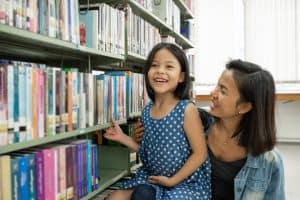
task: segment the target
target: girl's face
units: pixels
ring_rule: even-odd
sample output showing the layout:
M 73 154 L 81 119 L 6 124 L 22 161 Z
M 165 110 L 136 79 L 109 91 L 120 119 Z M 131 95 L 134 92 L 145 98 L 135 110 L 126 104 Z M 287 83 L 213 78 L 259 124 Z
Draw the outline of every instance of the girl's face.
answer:
M 156 94 L 163 94 L 171 92 L 173 93 L 176 89 L 178 84 L 179 83 L 184 81 L 184 72 L 181 71 L 181 68 L 180 64 L 176 58 L 169 50 L 165 49 L 162 49 L 158 51 L 155 55 L 147 75 L 148 75 L 148 78 L 150 85 Z
M 237 103 L 240 97 L 240 96 L 237 85 L 236 84 L 233 77 L 233 72 L 230 70 L 225 69 L 221 75 L 218 81 L 217 85 L 213 91 L 211 91 L 211 102 L 210 106 L 211 110 L 210 113 L 214 116 L 220 118 L 230 118 L 236 116 L 239 110 L 238 109 L 238 103 Z

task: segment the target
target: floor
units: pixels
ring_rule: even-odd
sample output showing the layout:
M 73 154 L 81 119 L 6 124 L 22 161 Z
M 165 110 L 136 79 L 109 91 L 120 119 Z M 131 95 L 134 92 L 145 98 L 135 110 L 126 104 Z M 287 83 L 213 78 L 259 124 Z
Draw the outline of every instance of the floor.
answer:
M 300 194 L 300 154 L 300 143 L 279 143 L 277 146 L 282 156 L 284 164 L 285 176 L 285 181 L 286 199 L 289 200 L 299 200 Z

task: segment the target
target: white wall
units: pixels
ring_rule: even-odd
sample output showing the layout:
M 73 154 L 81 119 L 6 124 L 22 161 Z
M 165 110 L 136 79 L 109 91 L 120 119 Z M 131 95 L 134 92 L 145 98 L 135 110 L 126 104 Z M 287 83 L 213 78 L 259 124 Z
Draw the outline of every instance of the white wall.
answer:
M 195 3 L 195 20 L 194 35 L 195 33 L 194 43 L 196 47 L 195 52 L 196 53 L 195 60 L 195 75 L 196 83 L 206 84 L 209 83 L 216 83 L 219 75 L 224 68 L 224 64 L 231 58 L 243 58 L 244 54 L 243 53 L 243 19 L 236 16 L 241 12 L 243 12 L 241 0 L 196 0 Z
M 276 107 L 276 114 L 277 134 L 278 138 L 282 141 L 296 142 L 300 142 L 300 101 L 278 101 Z
M 206 85 L 216 83 L 219 76 L 229 58 L 244 58 L 244 33 L 243 18 L 237 16 L 241 16 L 243 12 L 242 0 L 195 0 L 195 37 L 194 42 L 196 47 L 195 52 L 195 74 L 196 84 L 198 83 Z M 300 101 L 286 102 L 278 101 L 276 107 L 276 116 L 278 139 L 284 141 L 300 141 Z M 212 87 L 210 86 L 203 87 L 195 86 L 194 90 L 194 94 L 208 94 Z M 209 105 L 207 101 L 200 104 L 204 106 Z M 300 92 L 300 87 L 296 90 Z
M 300 142 L 300 101 L 277 101 L 275 110 L 276 114 L 276 119 L 277 135 L 278 141 L 291 142 Z M 209 106 L 209 102 L 202 102 L 197 104 L 199 106 L 205 107 Z

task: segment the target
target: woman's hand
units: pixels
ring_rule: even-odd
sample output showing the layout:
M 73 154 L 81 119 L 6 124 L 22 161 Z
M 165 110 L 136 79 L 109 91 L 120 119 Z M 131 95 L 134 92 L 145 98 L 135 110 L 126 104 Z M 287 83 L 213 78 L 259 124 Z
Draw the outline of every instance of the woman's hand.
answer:
M 173 183 L 172 178 L 164 176 L 149 176 L 149 182 L 153 184 L 162 185 L 162 186 L 171 187 L 175 186 L 175 183 Z
M 133 140 L 138 143 L 140 143 L 143 137 L 144 131 L 144 129 L 141 121 L 139 117 L 138 120 L 134 125 L 134 130 L 133 128 L 134 133 L 133 136 Z

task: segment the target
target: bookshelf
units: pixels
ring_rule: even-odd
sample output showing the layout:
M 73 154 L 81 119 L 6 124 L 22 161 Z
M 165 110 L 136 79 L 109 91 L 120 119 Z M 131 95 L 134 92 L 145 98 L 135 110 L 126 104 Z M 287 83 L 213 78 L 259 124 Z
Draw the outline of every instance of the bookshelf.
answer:
M 192 12 L 183 1 L 184 0 L 174 0 L 174 3 L 180 8 L 181 12 L 181 16 L 185 19 L 194 19 L 194 16 Z
M 130 33 L 125 25 L 125 45 L 125 52 L 119 54 L 92 48 L 73 43 L 56 38 L 7 25 L 0 22 L 0 59 L 39 63 L 60 68 L 78 66 L 80 72 L 86 72 L 91 73 L 92 70 L 101 70 L 105 71 L 114 70 L 128 70 L 142 72 L 142 67 L 146 60 L 146 57 L 133 52 L 129 51 L 127 38 Z M 122 146 L 98 145 L 97 150 L 100 159 L 99 166 L 100 180 L 99 187 L 83 197 L 83 199 L 90 199 L 129 173 L 131 168 L 130 159 L 130 151 L 126 148 Z M 51 135 L 41 138 L 9 144 L 0 147 L 0 157 L 11 153 L 37 147 L 41 145 L 47 145 L 68 139 L 80 139 L 84 138 L 88 139 L 93 137 L 92 133 L 109 127 L 111 123 L 103 123 L 105 124 L 91 126 L 84 128 L 80 128 L 70 131 L 66 131 L 55 135 Z M 193 48 L 193 43 L 174 30 L 173 28 L 147 9 L 134 0 L 122 0 L 118 1 L 112 0 L 108 1 L 94 0 L 90 0 L 89 3 L 102 3 L 104 2 L 108 4 L 123 3 L 131 7 L 133 13 L 143 19 L 143 20 L 159 30 L 160 35 L 165 35 L 172 36 L 179 45 L 184 49 Z M 183 2 L 182 0 L 173 0 L 180 10 L 182 19 L 193 19 L 193 14 Z M 126 124 L 128 119 L 139 117 L 142 113 L 139 111 L 128 114 L 127 118 L 117 121 L 118 124 Z M 79 0 L 79 3 L 86 5 L 87 1 Z
M 82 46 L 76 45 L 72 43 L 55 38 L 53 38 L 43 35 L 31 32 L 3 24 L 0 24 L 0 45 L 1 43 L 0 56 L 3 58 L 23 60 L 29 60 L 33 62 L 44 63 L 50 65 L 60 66 L 62 62 L 67 65 L 75 65 L 79 63 L 83 63 L 85 65 L 90 62 L 92 68 L 93 67 L 100 63 L 104 63 L 121 62 L 126 58 L 124 56 L 106 52 L 102 52 L 98 50 Z

